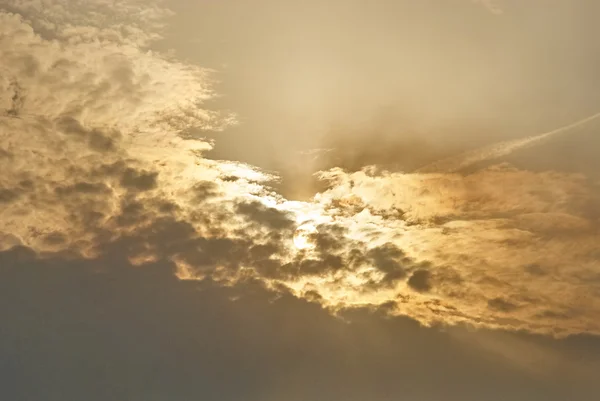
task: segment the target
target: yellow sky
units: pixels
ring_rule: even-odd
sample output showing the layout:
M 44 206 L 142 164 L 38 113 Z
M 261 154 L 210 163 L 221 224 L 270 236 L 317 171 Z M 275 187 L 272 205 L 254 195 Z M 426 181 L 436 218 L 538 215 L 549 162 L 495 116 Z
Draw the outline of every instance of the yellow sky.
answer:
M 446 326 L 453 345 L 472 341 L 466 326 L 492 335 L 474 335 L 473 349 L 507 362 L 513 369 L 536 377 L 556 371 L 536 368 L 541 360 L 558 371 L 563 364 L 587 381 L 597 361 L 578 363 L 545 343 L 570 336 L 600 336 L 600 187 L 598 139 L 600 100 L 597 89 L 596 5 L 583 1 L 330 1 L 212 1 L 122 2 L 53 0 L 0 2 L 0 262 L 10 260 L 11 266 L 83 266 L 90 275 L 114 273 L 113 266 L 126 265 L 136 275 L 159 270 L 173 288 L 214 288 L 234 305 L 245 290 L 265 295 L 264 304 L 283 302 L 315 306 L 327 319 L 368 310 L 378 321 L 409 319 L 433 331 Z M 174 309 L 186 309 L 178 297 Z M 384 330 L 367 338 L 387 337 Z

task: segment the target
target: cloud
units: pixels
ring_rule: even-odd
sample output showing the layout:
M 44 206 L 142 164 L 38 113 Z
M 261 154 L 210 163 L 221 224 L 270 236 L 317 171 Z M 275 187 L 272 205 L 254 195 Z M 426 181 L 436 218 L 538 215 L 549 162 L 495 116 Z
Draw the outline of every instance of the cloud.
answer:
M 444 159 L 439 160 L 418 169 L 415 172 L 426 173 L 443 172 L 450 173 L 459 171 L 481 162 L 500 158 L 522 149 L 539 144 L 541 142 L 560 134 L 565 134 L 574 129 L 595 120 L 600 116 L 599 112 L 587 117 L 567 125 L 548 132 L 519 139 L 492 144 L 479 149 L 472 150 L 459 155 Z
M 346 309 L 338 319 L 315 303 L 296 297 L 287 291 L 272 292 L 259 281 L 248 278 L 228 287 L 210 280 L 198 281 L 178 280 L 173 274 L 177 266 L 163 259 L 136 268 L 118 251 L 128 241 L 122 238 L 97 258 L 82 259 L 59 253 L 42 255 L 22 245 L 0 253 L 0 370 L 0 394 L 6 399 L 57 400 L 85 398 L 90 401 L 132 397 L 147 399 L 155 398 L 239 400 L 291 399 L 295 400 L 340 399 L 351 400 L 386 399 L 392 394 L 436 400 L 476 401 L 494 394 L 492 399 L 518 399 L 522 393 L 541 395 L 547 400 L 585 399 L 597 390 L 597 361 L 588 359 L 600 349 L 597 340 L 579 336 L 560 341 L 529 335 L 481 330 L 476 332 L 460 326 L 443 330 L 425 328 L 409 318 L 387 318 L 384 312 L 369 307 Z M 549 384 L 540 386 L 541 377 Z
M 121 198 L 138 197 L 141 193 L 157 189 L 159 179 L 184 181 L 190 183 L 189 170 L 197 167 L 199 152 L 210 147 L 207 142 L 186 140 L 181 126 L 218 129 L 231 122 L 230 117 L 199 108 L 199 104 L 211 97 L 210 84 L 205 71 L 143 49 L 141 41 L 103 34 L 109 29 L 136 34 L 147 31 L 149 39 L 157 28 L 152 22 L 169 13 L 152 4 L 124 3 L 112 9 L 103 1 L 86 2 L 78 7 L 66 7 L 64 2 L 49 2 L 42 11 L 38 2 L 24 1 L 2 6 L 16 13 L 1 12 L 0 53 L 3 60 L 3 95 L 5 115 L 0 119 L 0 135 L 2 142 L 3 199 L 11 205 L 3 210 L 2 231 L 13 234 L 32 245 L 45 235 L 63 230 L 69 239 L 92 243 L 93 230 L 106 223 L 118 212 Z M 88 39 L 76 38 L 74 30 L 88 28 Z M 98 15 L 121 14 L 116 18 L 99 19 Z M 97 30 L 89 24 L 92 20 L 101 25 Z M 188 165 L 188 170 L 170 167 Z
M 143 46 L 160 37 L 160 33 L 164 27 L 165 18 L 172 13 L 159 1 L 142 2 L 128 1 L 117 3 L 99 0 L 84 1 L 80 0 L 55 0 L 47 1 L 25 0 L 14 1 L 2 0 L 0 6 L 3 10 L 28 17 L 35 30 L 47 39 L 60 39 L 71 43 L 85 41 L 97 41 L 108 43 L 132 44 L 138 46 Z
M 23 2 L 0 14 L 0 56 L 3 60 L 2 105 L 6 114 L 0 119 L 0 249 L 26 245 L 40 258 L 62 252 L 78 258 L 97 258 L 118 253 L 131 265 L 144 266 L 162 261 L 174 264 L 173 275 L 194 281 L 208 280 L 228 286 L 251 278 L 274 291 L 310 297 L 335 312 L 353 307 L 384 306 L 389 314 L 409 316 L 426 325 L 466 323 L 482 327 L 521 330 L 559 336 L 582 333 L 600 333 L 597 299 L 598 187 L 582 174 L 525 171 L 504 164 L 462 175 L 447 171 L 411 173 L 390 172 L 376 166 L 358 169 L 362 161 L 376 158 L 360 155 L 354 172 L 336 168 L 319 173 L 325 189 L 308 202 L 289 201 L 274 190 L 277 177 L 240 162 L 209 160 L 202 155 L 213 145 L 191 134 L 193 130 L 219 130 L 235 122 L 231 114 L 206 109 L 204 105 L 213 96 L 209 72 L 144 48 L 161 31 L 156 15 L 169 14 L 155 5 L 126 4 L 121 17 L 102 19 L 101 25 L 86 25 L 94 13 L 105 12 L 105 1 L 70 10 L 55 2 L 51 12 L 42 15 L 35 2 Z M 297 249 L 293 242 L 295 229 L 304 223 L 315 227 L 306 235 L 312 247 Z
M 425 323 L 467 321 L 477 325 L 527 330 L 555 335 L 565 335 L 577 332 L 597 332 L 598 307 L 593 300 L 598 289 L 594 271 L 597 263 L 597 206 L 598 188 L 595 182 L 579 174 L 523 171 L 504 164 L 466 174 L 409 174 L 382 172 L 372 169 L 349 173 L 334 169 L 321 174 L 332 184 L 330 188 L 316 197 L 326 208 L 351 227 L 355 220 L 361 221 L 349 235 L 370 240 L 373 247 L 377 242 L 392 243 L 414 262 L 415 270 L 408 278 L 406 285 L 418 294 L 412 296 L 400 285 L 395 288 L 397 296 L 395 312 L 417 317 Z M 439 303 L 432 309 L 431 302 Z
M 6 110 L 6 115 L 13 117 L 17 117 L 24 105 L 26 97 L 23 90 L 20 86 L 17 81 L 13 81 L 9 83 L 9 88 L 13 90 L 13 95 L 11 98 L 11 103 L 10 108 Z
M 509 313 L 514 311 L 519 308 L 518 305 L 515 304 L 509 301 L 505 300 L 501 298 L 496 298 L 488 300 L 488 306 L 492 309 L 497 311 Z
M 215 113 L 197 107 L 199 103 L 211 97 L 206 71 L 189 65 L 181 64 L 160 55 L 147 51 L 133 43 L 123 43 L 117 40 L 95 41 L 74 41 L 49 39 L 39 35 L 21 15 L 3 12 L 1 16 L 2 22 L 2 38 L 0 42 L 0 53 L 4 61 L 2 71 L 4 92 L 11 95 L 5 101 L 5 111 L 28 119 L 43 118 L 52 121 L 59 119 L 74 118 L 81 124 L 91 128 L 108 127 L 122 131 L 135 132 L 154 131 L 171 127 L 192 126 L 219 128 L 221 124 Z
M 411 276 L 407 282 L 409 286 L 417 291 L 422 292 L 426 292 L 430 291 L 432 287 L 430 273 L 428 270 L 416 270 Z
M 415 399 L 479 400 L 495 392 L 499 399 L 514 399 L 525 393 L 543 393 L 544 399 L 583 399 L 596 390 L 597 360 L 581 360 L 581 350 L 596 352 L 599 315 L 598 292 L 597 183 L 580 174 L 532 172 L 502 164 L 468 174 L 390 172 L 378 167 L 362 169 L 363 155 L 352 172 L 337 168 L 320 173 L 325 189 L 307 202 L 289 201 L 274 190 L 278 177 L 241 162 L 205 159 L 212 142 L 196 138 L 195 130 L 221 130 L 236 121 L 230 114 L 206 108 L 212 96 L 210 72 L 146 49 L 159 34 L 168 11 L 151 2 L 112 3 L 98 0 L 70 6 L 64 1 L 0 3 L 7 11 L 0 12 L 1 104 L 0 143 L 0 387 L 3 398 L 33 400 L 155 398 L 240 400 L 388 399 L 392 393 Z M 296 229 L 303 224 L 313 228 L 304 233 L 311 246 L 299 250 L 293 244 Z M 549 378 L 550 388 L 539 390 L 539 375 Z

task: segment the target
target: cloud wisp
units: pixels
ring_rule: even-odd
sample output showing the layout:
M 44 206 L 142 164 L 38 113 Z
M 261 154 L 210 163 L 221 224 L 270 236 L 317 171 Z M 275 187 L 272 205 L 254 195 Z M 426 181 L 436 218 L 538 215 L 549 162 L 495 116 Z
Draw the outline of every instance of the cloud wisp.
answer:
M 600 112 L 592 115 L 567 125 L 548 132 L 519 139 L 496 143 L 455 156 L 433 162 L 416 170 L 415 173 L 453 173 L 469 167 L 477 163 L 497 159 L 522 149 L 528 148 L 560 134 L 565 134 L 570 131 L 586 124 L 600 117 Z

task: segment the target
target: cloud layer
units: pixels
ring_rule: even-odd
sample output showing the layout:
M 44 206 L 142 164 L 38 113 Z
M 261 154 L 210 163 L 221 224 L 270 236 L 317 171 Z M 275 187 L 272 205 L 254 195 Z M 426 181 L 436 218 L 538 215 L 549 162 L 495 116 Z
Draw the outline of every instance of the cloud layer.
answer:
M 211 280 L 197 281 L 178 280 L 173 274 L 177 266 L 164 260 L 147 264 L 142 268 L 131 265 L 116 246 L 101 257 L 83 260 L 64 255 L 38 257 L 32 249 L 18 247 L 0 253 L 0 372 L 0 393 L 5 399 L 57 401 L 68 399 L 99 401 L 118 399 L 164 400 L 304 400 L 339 399 L 355 401 L 406 398 L 449 401 L 506 400 L 588 400 L 598 391 L 597 376 L 599 345 L 582 336 L 559 341 L 532 335 L 454 327 L 444 331 L 425 328 L 409 318 L 388 319 L 385 308 L 357 308 L 343 312 L 342 319 L 332 317 L 316 303 L 302 300 L 284 290 L 274 293 L 253 279 L 243 280 L 236 286 L 224 286 Z
M 384 306 L 387 314 L 409 316 L 426 325 L 459 323 L 560 336 L 585 333 L 600 335 L 598 209 L 598 183 L 580 174 L 528 171 L 503 164 L 463 174 L 451 172 L 389 173 L 375 166 L 352 172 L 337 168 L 319 173 L 327 188 L 307 202 L 286 200 L 272 188 L 278 178 L 241 162 L 208 160 L 203 154 L 213 146 L 209 140 L 198 139 L 198 130 L 220 130 L 236 122 L 232 114 L 210 110 L 211 88 L 210 72 L 149 50 L 148 44 L 160 35 L 163 20 L 170 13 L 157 3 L 125 2 L 118 6 L 99 0 L 68 8 L 65 1 L 48 2 L 50 13 L 37 2 L 0 3 L 7 10 L 0 13 L 1 107 L 4 112 L 0 120 L 0 248 L 7 251 L 18 244 L 32 249 L 42 257 L 86 258 L 90 260 L 117 253 L 131 264 L 148 266 L 159 261 L 173 263 L 180 279 L 215 281 L 225 286 L 253 278 L 274 292 L 287 292 L 319 302 L 336 313 L 351 307 Z M 292 241 L 299 225 L 311 227 L 304 240 L 309 246 L 299 250 Z

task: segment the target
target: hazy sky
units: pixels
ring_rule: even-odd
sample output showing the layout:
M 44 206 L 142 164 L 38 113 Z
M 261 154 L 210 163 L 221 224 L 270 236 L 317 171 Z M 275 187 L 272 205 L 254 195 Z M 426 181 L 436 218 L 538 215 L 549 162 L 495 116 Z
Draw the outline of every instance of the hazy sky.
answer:
M 594 401 L 600 397 L 600 124 L 598 3 L 585 0 L 426 0 L 368 1 L 0 0 L 0 399 L 20 401 L 111 400 L 152 401 L 384 401 Z
M 269 169 L 297 170 L 313 168 L 299 152 L 317 148 L 339 148 L 332 162 L 332 154 L 316 165 L 329 167 L 342 163 L 355 170 L 363 164 L 396 163 L 405 168 L 411 168 L 436 156 L 445 149 L 477 146 L 494 140 L 519 137 L 547 130 L 598 111 L 600 97 L 593 88 L 598 84 L 599 48 L 591 38 L 599 32 L 595 19 L 599 6 L 594 1 L 498 1 L 494 13 L 469 0 L 427 1 L 396 0 L 371 2 L 359 0 L 308 1 L 296 2 L 271 0 L 233 1 L 174 1 L 171 5 L 178 15 L 158 47 L 174 49 L 178 56 L 217 70 L 219 105 L 239 113 L 240 125 L 218 135 L 214 157 L 241 159 Z M 406 151 L 406 143 L 414 142 L 417 137 L 419 142 Z

